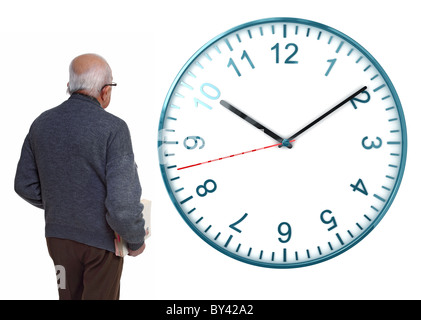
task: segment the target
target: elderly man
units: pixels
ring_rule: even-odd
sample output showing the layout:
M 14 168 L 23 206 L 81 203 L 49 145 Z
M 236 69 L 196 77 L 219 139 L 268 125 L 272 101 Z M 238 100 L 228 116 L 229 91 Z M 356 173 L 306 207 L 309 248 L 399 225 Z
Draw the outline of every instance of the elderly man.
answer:
M 115 255 L 114 237 L 116 232 L 128 243 L 129 255 L 136 256 L 143 252 L 145 231 L 142 211 L 143 207 L 140 202 L 141 190 L 128 127 L 125 122 L 104 110 L 109 105 L 113 86 L 111 69 L 103 58 L 94 54 L 86 54 L 77 57 L 70 63 L 68 91 L 71 95 L 69 99 L 58 106 L 43 113 L 34 121 L 24 142 L 15 178 L 15 191 L 24 199 L 34 206 L 45 210 L 45 232 L 49 253 L 61 277 L 58 291 L 60 299 L 119 299 L 120 284 L 123 262 L 123 258 Z

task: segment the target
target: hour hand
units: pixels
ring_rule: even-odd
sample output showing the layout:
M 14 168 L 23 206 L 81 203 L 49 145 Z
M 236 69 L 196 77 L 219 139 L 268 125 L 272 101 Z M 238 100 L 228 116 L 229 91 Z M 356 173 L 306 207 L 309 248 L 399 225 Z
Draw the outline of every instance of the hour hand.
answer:
M 221 99 L 220 103 L 221 105 L 238 116 L 252 125 L 258 129 L 261 130 L 275 140 L 281 143 L 282 143 L 279 147 L 283 146 L 287 146 L 289 148 L 293 147 L 292 146 L 289 142 L 289 141 L 281 137 L 277 134 L 272 131 L 261 124 L 254 119 L 244 113 L 226 101 Z

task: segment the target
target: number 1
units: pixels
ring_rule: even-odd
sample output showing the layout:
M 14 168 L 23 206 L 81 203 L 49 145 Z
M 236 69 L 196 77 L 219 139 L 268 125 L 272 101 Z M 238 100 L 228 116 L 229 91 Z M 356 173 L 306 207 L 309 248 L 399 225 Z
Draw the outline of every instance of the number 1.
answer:
M 330 63 L 330 65 L 326 73 L 325 72 L 325 76 L 328 76 L 331 70 L 336 62 L 337 59 L 335 58 L 336 59 L 331 59 L 326 61 Z

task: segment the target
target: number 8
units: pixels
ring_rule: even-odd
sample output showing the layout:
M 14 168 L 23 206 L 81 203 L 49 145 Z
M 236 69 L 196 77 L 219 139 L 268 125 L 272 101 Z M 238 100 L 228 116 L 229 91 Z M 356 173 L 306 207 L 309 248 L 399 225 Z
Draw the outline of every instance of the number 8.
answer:
M 208 193 L 212 193 L 216 191 L 217 187 L 217 186 L 214 180 L 210 179 L 209 179 L 204 182 L 204 185 L 199 185 L 196 189 L 197 194 L 201 197 L 203 197 L 207 195 Z M 213 185 L 212 189 L 208 189 L 207 186 L 210 183 L 214 184 Z M 204 192 L 200 192 L 203 188 L 204 190 Z

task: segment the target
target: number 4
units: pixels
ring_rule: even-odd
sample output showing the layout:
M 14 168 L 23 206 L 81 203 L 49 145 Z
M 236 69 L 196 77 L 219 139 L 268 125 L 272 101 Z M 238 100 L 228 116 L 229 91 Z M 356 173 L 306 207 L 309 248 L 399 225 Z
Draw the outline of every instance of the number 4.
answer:
M 358 191 L 362 193 L 367 196 L 368 194 L 367 190 L 362 180 L 360 178 L 357 183 L 356 184 L 356 185 L 351 184 L 350 186 L 352 187 L 354 192 L 357 191 Z

